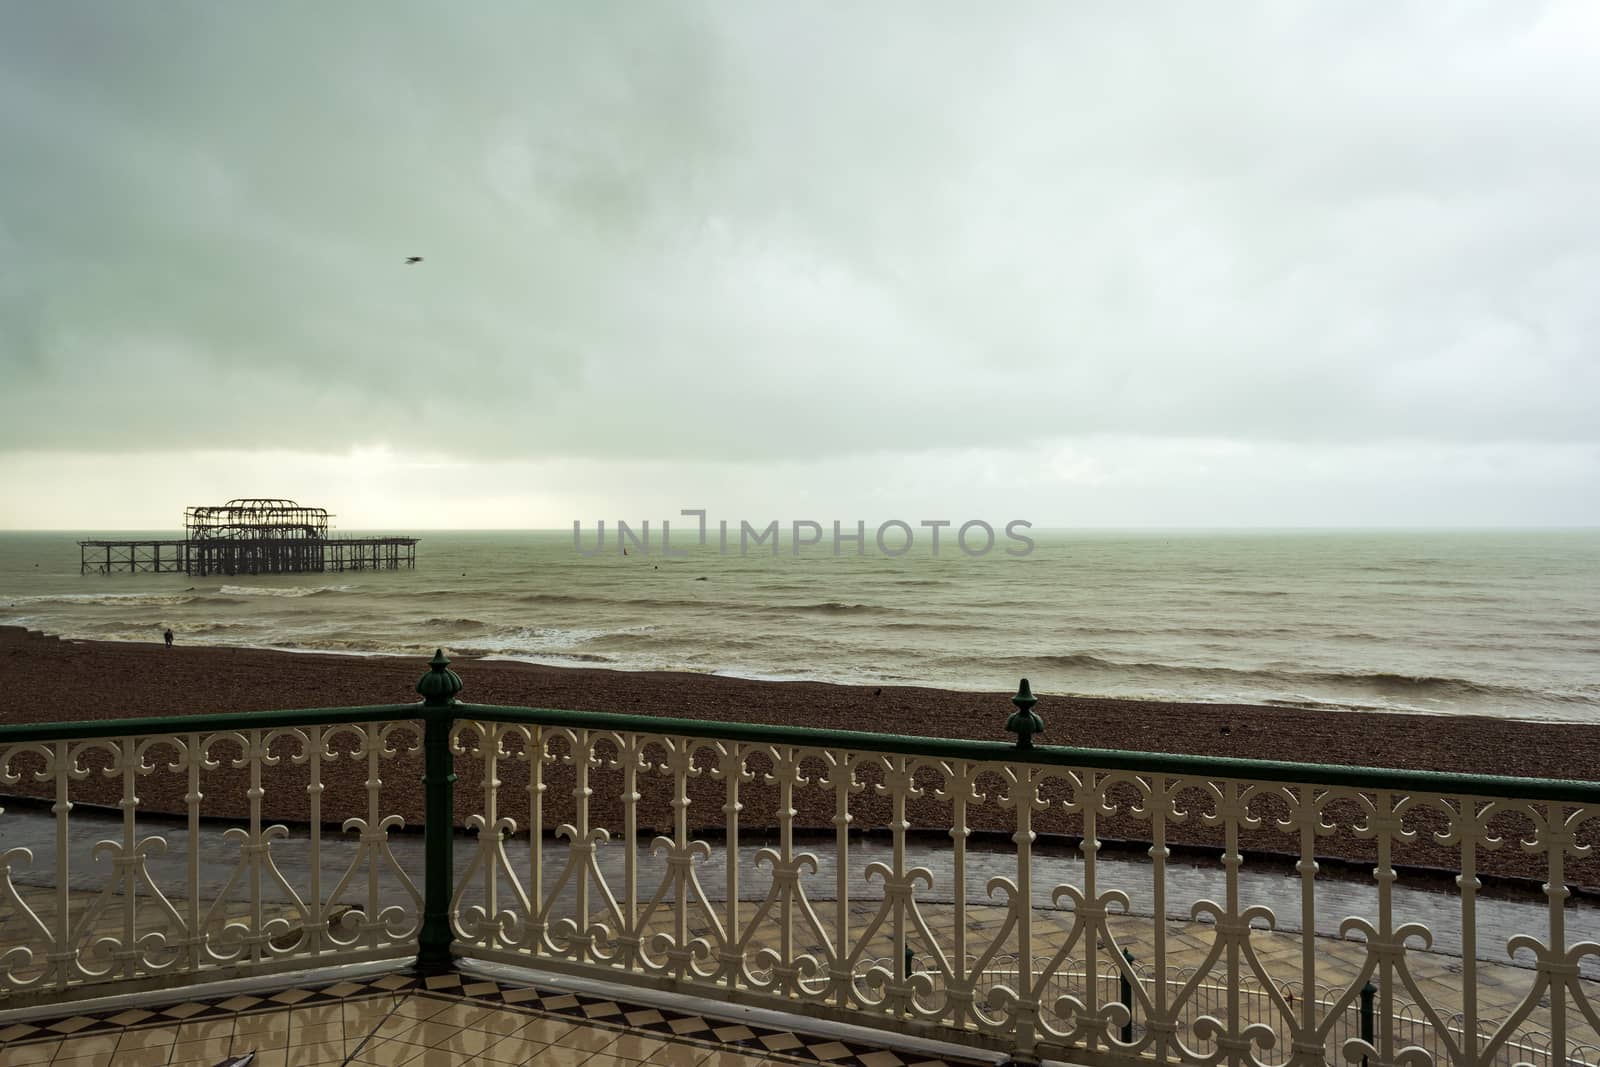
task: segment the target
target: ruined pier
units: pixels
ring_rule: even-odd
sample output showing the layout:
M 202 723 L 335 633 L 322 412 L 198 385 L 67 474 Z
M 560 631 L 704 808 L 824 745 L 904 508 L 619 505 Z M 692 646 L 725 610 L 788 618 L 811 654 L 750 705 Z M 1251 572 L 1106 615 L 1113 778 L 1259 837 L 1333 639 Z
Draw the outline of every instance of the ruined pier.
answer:
M 330 515 L 325 509 L 302 506 L 291 500 L 276 498 L 238 498 L 220 506 L 190 507 L 185 514 L 186 537 L 180 539 L 80 540 L 80 574 L 147 573 L 178 573 L 195 576 L 290 573 L 311 573 L 410 568 L 415 566 L 417 538 L 398 536 L 360 537 L 330 537 Z

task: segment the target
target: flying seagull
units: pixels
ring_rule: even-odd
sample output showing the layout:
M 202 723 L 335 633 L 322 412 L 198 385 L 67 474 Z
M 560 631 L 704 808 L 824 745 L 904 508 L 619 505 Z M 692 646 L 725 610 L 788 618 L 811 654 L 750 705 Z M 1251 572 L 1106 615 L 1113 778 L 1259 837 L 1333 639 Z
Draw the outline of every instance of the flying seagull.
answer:
M 423 261 L 423 257 L 417 256 L 406 257 L 405 264 L 407 265 L 411 265 L 419 263 Z

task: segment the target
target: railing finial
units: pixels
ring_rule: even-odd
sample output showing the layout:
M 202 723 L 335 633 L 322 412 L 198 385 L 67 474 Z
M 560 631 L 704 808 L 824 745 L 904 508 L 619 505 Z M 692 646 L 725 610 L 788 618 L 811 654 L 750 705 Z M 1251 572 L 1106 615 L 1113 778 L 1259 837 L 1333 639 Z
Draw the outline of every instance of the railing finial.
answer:
M 448 706 L 455 703 L 456 695 L 465 687 L 459 675 L 449 669 L 450 661 L 439 648 L 429 664 L 429 672 L 422 677 L 417 684 L 416 691 L 423 696 L 425 706 L 435 707 Z
M 1029 750 L 1032 746 L 1032 734 L 1044 732 L 1044 723 L 1041 717 L 1032 710 L 1037 701 L 1031 690 L 1027 678 L 1022 678 L 1017 693 L 1011 700 L 1017 710 L 1011 714 L 1006 723 L 1005 729 L 1017 735 L 1017 748 Z

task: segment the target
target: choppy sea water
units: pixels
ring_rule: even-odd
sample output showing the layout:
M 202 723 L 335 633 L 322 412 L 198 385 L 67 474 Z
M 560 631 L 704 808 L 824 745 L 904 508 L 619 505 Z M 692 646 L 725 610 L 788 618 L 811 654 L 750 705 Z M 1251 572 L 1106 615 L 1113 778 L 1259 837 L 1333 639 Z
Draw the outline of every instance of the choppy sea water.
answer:
M 169 575 L 79 576 L 77 537 L 175 535 L 0 533 L 0 621 L 73 638 L 153 641 L 170 625 L 180 642 L 365 653 L 486 655 L 555 665 L 699 671 L 753 677 L 1006 690 L 1026 675 L 1040 692 L 1106 696 L 1412 710 L 1600 722 L 1600 531 L 1496 532 L 1215 532 L 1057 533 L 1035 531 L 1032 555 L 967 557 L 949 547 L 935 559 L 923 548 L 894 559 L 874 553 L 869 529 L 867 556 L 833 555 L 828 543 L 801 552 L 718 554 L 715 542 L 683 559 L 640 553 L 581 556 L 569 532 L 422 532 L 416 571 L 210 578 Z

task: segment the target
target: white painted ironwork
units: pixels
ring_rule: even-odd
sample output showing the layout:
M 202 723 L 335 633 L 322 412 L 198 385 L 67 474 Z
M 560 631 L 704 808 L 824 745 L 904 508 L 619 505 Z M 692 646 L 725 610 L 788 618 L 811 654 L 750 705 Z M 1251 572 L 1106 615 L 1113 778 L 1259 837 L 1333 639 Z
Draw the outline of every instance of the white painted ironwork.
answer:
M 998 1050 L 1022 1061 L 1049 1055 L 1094 1064 L 1170 1063 L 1270 1067 L 1365 1061 L 1368 1067 L 1600 1067 L 1600 966 L 1600 924 L 1570 899 L 1568 863 L 1596 861 L 1600 804 L 1380 788 L 1377 779 L 1290 782 L 1141 767 L 1125 753 L 1116 769 L 1060 764 L 1064 756 L 900 739 L 887 750 L 829 745 L 829 735 L 749 729 L 723 737 L 613 728 L 603 716 L 461 706 L 477 717 L 456 719 L 449 735 L 472 842 L 463 844 L 451 895 L 430 887 L 430 908 L 448 898 L 457 954 L 768 1006 Z M 403 819 L 383 791 L 400 753 L 421 749 L 424 728 L 413 719 L 315 724 L 297 712 L 287 725 L 92 737 L 0 743 L 0 789 L 47 793 L 49 834 L 0 851 L 0 998 L 45 997 L 109 982 L 182 983 L 414 954 L 424 908 L 417 885 L 392 846 Z M 1504 849 L 1528 856 L 1544 875 L 1542 921 L 1508 935 L 1481 922 L 1482 857 Z M 1317 862 L 1333 833 L 1371 845 L 1371 908 L 1340 922 L 1336 940 L 1317 935 L 1330 887 Z M 1458 891 L 1406 906 L 1396 858 L 1427 842 L 1459 873 Z M 1289 853 L 1298 863 L 1282 881 L 1299 900 L 1284 922 L 1243 875 L 1250 847 Z M 118 829 L 84 851 L 73 806 L 104 783 L 115 783 Z M 140 792 L 159 775 L 184 803 L 183 829 L 152 829 L 140 812 Z M 208 776 L 224 767 L 240 785 L 243 815 L 220 830 L 207 819 Z M 1170 866 L 1170 843 L 1204 839 L 1217 849 L 1207 891 Z M 1148 863 L 1101 860 L 1102 827 L 1144 833 Z M 304 831 L 267 817 L 282 812 L 283 773 L 294 767 L 306 814 Z M 323 830 L 324 791 L 336 785 L 357 808 L 338 833 Z M 1461 932 L 1452 969 L 1431 949 L 1445 917 Z M 1068 868 L 1039 832 L 1069 836 L 1079 856 Z M 982 849 L 971 840 L 979 830 L 1009 844 Z
M 470 878 L 457 884 L 457 952 L 794 1010 L 1003 1050 L 1020 1060 L 1056 1055 L 1079 1062 L 1304 1065 L 1343 1061 L 1387 1067 L 1589 1064 L 1600 1028 L 1595 983 L 1580 977 L 1580 962 L 1600 955 L 1600 929 L 1567 929 L 1565 863 L 1591 854 L 1600 810 L 1592 805 L 1030 763 L 1025 753 L 997 762 L 541 724 L 466 722 L 455 725 L 457 755 L 483 760 L 484 804 Z M 1419 982 L 1416 961 L 1433 947 L 1431 926 L 1395 908 L 1395 848 L 1426 835 L 1460 862 L 1460 895 L 1436 898 L 1459 912 L 1464 948 L 1454 989 Z M 1316 935 L 1319 840 L 1339 829 L 1373 844 L 1377 911 L 1343 920 L 1340 942 L 1360 953 L 1354 974 L 1329 983 L 1333 967 Z M 1547 873 L 1546 923 L 1492 947 L 1476 940 L 1477 853 L 1505 847 L 1535 855 Z M 1279 932 L 1279 917 L 1241 888 L 1242 834 L 1264 832 L 1298 858 L 1299 931 Z M 1170 899 L 1168 831 L 1179 824 L 1213 833 L 1220 849 L 1215 896 Z M 967 889 L 968 837 L 978 807 L 1009 819 L 1015 875 L 992 876 L 978 898 Z M 888 861 L 866 864 L 861 873 L 882 890 L 876 901 L 850 901 L 852 823 L 863 804 L 872 804 L 892 843 Z M 641 884 L 635 848 L 642 788 L 665 788 L 673 826 L 652 845 L 665 867 L 655 884 Z M 1158 917 L 1187 908 L 1189 922 L 1149 921 L 1151 957 L 1135 965 L 1124 954 L 1130 869 L 1142 869 Z M 1076 818 L 1082 863 L 1071 882 L 1044 876 L 1035 828 L 1045 816 Z M 938 865 L 908 861 L 909 805 L 933 796 L 946 806 L 949 846 Z M 1149 866 L 1100 864 L 1099 820 L 1132 816 L 1149 827 Z M 798 804 L 804 793 L 832 801 L 833 856 L 796 848 Z M 501 770 L 521 764 L 536 833 L 497 812 L 494 796 Z M 1531 979 L 1510 1004 L 1486 1009 L 1481 955 Z M 689 817 L 692 804 L 707 805 L 706 782 L 720 788 L 721 840 L 690 833 L 717 820 Z M 1180 964 L 1172 938 L 1183 927 L 1205 932 L 1199 962 Z M 774 831 L 776 840 L 743 865 L 738 843 L 754 829 Z M 725 879 L 720 902 L 709 898 L 699 873 L 715 856 Z M 777 801 L 771 811 L 745 811 L 749 782 L 762 784 Z M 597 857 L 614 840 L 625 863 L 620 881 Z M 515 835 L 528 842 L 528 866 L 513 865 L 505 844 Z M 1370 1036 L 1360 1030 L 1362 990 L 1375 986 Z M 598 825 L 593 812 L 600 801 L 622 817 L 614 826 Z M 597 798 L 595 782 L 602 772 L 621 789 Z M 561 811 L 552 839 L 541 833 L 547 813 Z M 763 885 L 766 891 L 741 903 L 741 885 Z M 558 768 L 566 796 L 549 792 Z
M 42 782 L 52 790 L 54 827 L 53 878 L 39 878 L 34 846 L 9 847 L 0 858 L 0 916 L 6 920 L 0 951 L 0 999 L 117 981 L 194 982 L 411 955 L 415 949 L 421 901 L 416 887 L 389 847 L 389 834 L 404 822 L 382 806 L 383 770 L 400 749 L 416 748 L 421 726 L 405 721 L 126 736 L 16 744 L 0 748 L 0 787 Z M 342 830 L 360 839 L 353 862 L 331 883 L 324 875 L 322 797 L 330 768 L 353 761 L 361 768 L 367 799 L 365 814 L 345 820 Z M 287 761 L 305 767 L 308 821 L 294 832 L 309 837 L 309 861 L 290 878 L 273 847 L 290 837 L 289 826 L 264 817 L 269 772 Z M 74 788 L 96 775 L 120 781 L 121 835 L 92 843 L 88 859 L 74 847 Z M 156 776 L 171 776 L 187 810 L 186 830 L 177 834 L 145 831 L 139 816 L 141 786 Z M 206 773 L 226 766 L 245 774 L 248 815 L 219 831 L 206 823 Z M 162 880 L 151 873 L 151 859 L 176 852 L 186 853 L 186 878 Z M 397 886 L 406 904 L 383 903 L 379 883 Z M 207 886 L 201 873 L 229 867 L 223 887 Z M 108 868 L 100 884 L 77 888 Z

